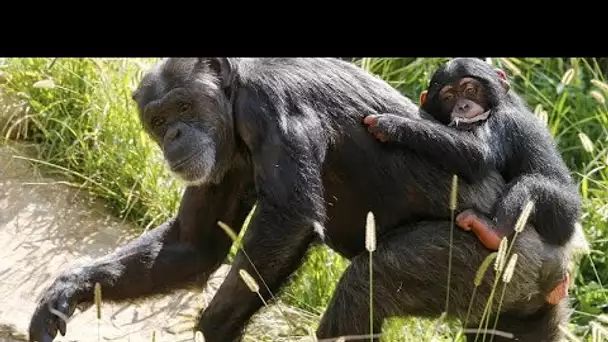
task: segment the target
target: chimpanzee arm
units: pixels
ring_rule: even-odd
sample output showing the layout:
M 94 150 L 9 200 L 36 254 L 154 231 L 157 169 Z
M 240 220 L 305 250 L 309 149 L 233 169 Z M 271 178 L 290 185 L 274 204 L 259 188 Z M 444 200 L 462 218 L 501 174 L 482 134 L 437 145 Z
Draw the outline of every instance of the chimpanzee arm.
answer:
M 251 292 L 238 274 L 241 269 L 246 270 L 255 280 L 265 301 L 271 298 L 266 286 L 275 294 L 298 267 L 315 236 L 313 228 L 315 223 L 323 224 L 325 212 L 321 182 L 322 136 L 314 133 L 316 128 L 306 117 L 290 118 L 283 118 L 286 122 L 279 128 L 279 120 L 269 119 L 266 125 L 259 123 L 265 114 L 255 114 L 257 122 L 242 123 L 241 134 L 245 139 L 250 151 L 254 165 L 258 202 L 244 237 L 244 249 L 260 274 L 260 278 L 241 249 L 236 257 L 231 270 L 207 309 L 203 312 L 198 326 L 208 341 L 233 341 L 239 338 L 248 320 L 263 304 L 257 294 Z M 287 122 L 296 119 L 299 122 Z
M 92 303 L 95 282 L 101 283 L 104 301 L 118 301 L 140 298 L 197 283 L 203 285 L 211 274 L 217 269 L 229 251 L 231 240 L 217 225 L 217 221 L 221 220 L 238 231 L 250 209 L 254 199 L 246 193 L 243 183 L 236 175 L 227 175 L 222 184 L 190 187 L 184 193 L 178 215 L 160 226 L 144 234 L 130 243 L 118 249 L 113 253 L 67 271 L 57 278 L 44 293 L 33 315 L 29 329 L 30 341 L 50 341 L 56 336 L 58 329 L 64 336 L 66 328 L 65 322 L 50 312 L 48 307 L 51 306 L 68 316 L 72 315 L 77 305 L 87 306 Z
M 368 130 L 376 135 L 379 140 L 392 142 L 414 151 L 430 156 L 431 160 L 465 178 L 470 181 L 480 180 L 487 170 L 495 165 L 494 156 L 503 154 L 494 152 L 488 143 L 465 131 L 458 131 L 435 122 L 429 120 L 409 118 L 392 114 L 384 114 L 365 117 L 365 122 L 368 126 Z

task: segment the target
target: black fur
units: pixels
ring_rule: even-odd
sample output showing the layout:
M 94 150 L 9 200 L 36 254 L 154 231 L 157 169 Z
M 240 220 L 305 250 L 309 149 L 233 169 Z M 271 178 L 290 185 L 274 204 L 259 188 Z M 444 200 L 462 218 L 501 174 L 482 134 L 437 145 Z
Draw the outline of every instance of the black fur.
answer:
M 497 227 L 505 236 L 511 231 L 528 198 L 535 201 L 535 208 L 529 219 L 546 243 L 563 245 L 570 240 L 581 211 L 581 199 L 576 187 L 549 131 L 528 108 L 521 98 L 512 90 L 505 92 L 494 69 L 479 59 L 457 58 L 441 66 L 431 79 L 426 103 L 420 108 L 439 120 L 417 120 L 391 114 L 378 116 L 373 131 L 384 135 L 387 140 L 429 157 L 447 170 L 458 174 L 468 180 L 475 182 L 485 177 L 487 171 L 497 169 L 508 183 L 508 189 L 497 203 L 493 211 Z M 460 130 L 445 126 L 451 119 L 443 112 L 438 98 L 439 91 L 444 85 L 453 83 L 464 77 L 476 77 L 484 84 L 491 113 L 487 120 L 472 127 L 470 131 Z
M 452 175 L 415 153 L 378 144 L 362 125 L 363 114 L 393 112 L 418 119 L 416 106 L 383 81 L 346 62 L 333 59 L 231 59 L 167 59 L 146 75 L 134 96 L 146 128 L 163 149 L 176 174 L 192 184 L 186 190 L 176 217 L 105 257 L 63 273 L 44 293 L 30 323 L 30 340 L 53 340 L 59 319 L 50 313 L 47 303 L 70 315 L 76 304 L 91 304 L 94 285 L 97 281 L 102 284 L 104 300 L 115 301 L 143 298 L 193 284 L 203 285 L 228 254 L 231 241 L 216 223 L 221 220 L 238 232 L 255 199 L 258 203 L 244 238 L 244 248 L 263 278 L 263 283 L 241 251 L 236 256 L 231 271 L 196 325 L 210 342 L 238 340 L 249 319 L 263 304 L 239 278 L 239 269 L 246 269 L 257 281 L 265 299 L 271 297 L 264 283 L 275 295 L 301 263 L 310 245 L 321 241 L 353 261 L 345 273 L 318 330 L 319 338 L 369 332 L 366 290 L 365 219 L 369 210 L 375 213 L 379 244 L 374 259 L 378 321 L 395 314 L 437 316 L 442 312 L 446 288 L 449 222 L 448 204 Z M 542 243 L 533 229 L 527 229 L 514 245 L 521 259 L 502 308 L 514 312 L 513 326 L 518 327 L 534 313 L 551 318 L 550 323 L 526 327 L 523 332 L 534 336 L 527 341 L 551 341 L 544 331 L 560 334 L 554 319 L 568 319 L 553 312 L 544 313 L 544 281 L 561 278 L 561 272 L 547 272 L 549 265 L 561 271 L 566 252 Z M 455 230 L 450 314 L 460 317 L 467 310 L 477 266 L 489 253 L 472 234 Z M 473 184 L 462 183 L 459 189 L 459 208 L 474 206 L 487 213 L 506 184 L 498 173 L 490 171 Z M 483 309 L 483 296 L 489 293 L 493 271 L 489 271 L 476 296 L 471 323 L 475 323 Z

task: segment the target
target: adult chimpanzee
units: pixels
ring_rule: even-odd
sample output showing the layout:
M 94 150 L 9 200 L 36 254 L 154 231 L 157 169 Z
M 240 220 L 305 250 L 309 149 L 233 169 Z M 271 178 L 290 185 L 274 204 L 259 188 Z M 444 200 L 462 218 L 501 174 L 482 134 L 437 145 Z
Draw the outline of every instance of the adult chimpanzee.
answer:
M 396 112 L 414 118 L 418 117 L 416 106 L 383 81 L 348 63 L 334 59 L 255 59 L 197 58 L 165 60 L 145 76 L 134 95 L 145 130 L 161 147 L 170 169 L 188 182 L 177 216 L 109 255 L 62 273 L 44 293 L 30 323 L 30 340 L 49 341 L 66 330 L 65 322 L 55 317 L 50 307 L 70 316 L 77 305 L 92 303 L 94 283 L 101 282 L 105 300 L 114 301 L 141 298 L 193 284 L 203 284 L 227 255 L 232 241 L 216 224 L 221 220 L 238 231 L 255 200 L 257 205 L 244 237 L 244 248 L 262 277 L 263 282 L 241 251 L 235 256 L 233 267 L 208 307 L 202 313 L 196 327 L 204 333 L 207 341 L 238 341 L 248 320 L 263 303 L 239 278 L 238 271 L 244 268 L 257 280 L 266 299 L 279 290 L 298 266 L 312 243 L 322 241 L 351 261 L 317 330 L 318 337 L 369 333 L 367 259 L 364 250 L 364 223 L 368 211 L 375 213 L 379 243 L 374 254 L 374 332 L 379 332 L 384 318 L 396 315 L 437 315 L 444 311 L 450 238 L 448 204 L 452 175 L 413 153 L 378 144 L 362 125 L 363 113 Z M 518 266 L 509 286 L 498 327 L 528 341 L 555 340 L 560 334 L 557 324 L 568 318 L 565 302 L 547 306 L 542 295 L 558 278 L 567 250 L 542 243 L 534 229 L 526 229 L 516 241 L 515 250 L 520 254 Z M 454 231 L 449 315 L 460 318 L 466 313 L 473 290 L 473 281 L 478 266 L 489 252 L 472 233 Z M 505 185 L 499 174 L 491 172 L 474 184 L 460 184 L 458 195 L 459 209 L 473 207 L 486 213 Z M 469 323 L 479 322 L 494 276 L 490 272 L 476 291 Z
M 563 245 L 571 239 L 581 208 L 581 199 L 565 164 L 548 129 L 533 115 L 519 96 L 512 91 L 504 72 L 479 59 L 457 58 L 442 65 L 432 76 L 429 88 L 421 94 L 421 109 L 433 116 L 439 123 L 433 120 L 416 120 L 391 114 L 366 117 L 365 121 L 373 133 L 381 140 L 394 142 L 420 153 L 425 154 L 470 181 L 476 181 L 482 178 L 488 170 L 499 170 L 508 183 L 508 190 L 493 208 L 495 223 L 484 220 L 472 210 L 466 210 L 457 217 L 457 224 L 465 230 L 473 230 L 487 247 L 497 249 L 502 236 L 512 233 L 514 224 L 528 198 L 535 200 L 536 207 L 530 219 L 542 238 L 550 244 Z M 549 295 L 548 300 L 553 303 L 567 287 L 567 273 L 564 282 Z

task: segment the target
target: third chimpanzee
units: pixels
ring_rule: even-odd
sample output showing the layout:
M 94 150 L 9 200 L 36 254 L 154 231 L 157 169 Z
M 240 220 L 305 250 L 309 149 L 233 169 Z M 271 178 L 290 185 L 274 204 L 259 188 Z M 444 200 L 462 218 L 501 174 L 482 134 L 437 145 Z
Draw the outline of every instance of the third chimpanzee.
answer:
M 562 245 L 571 239 L 581 208 L 581 200 L 567 168 L 548 129 L 533 115 L 519 96 L 511 90 L 504 72 L 479 59 L 467 58 L 456 58 L 442 65 L 432 76 L 429 88 L 421 94 L 421 109 L 432 116 L 436 120 L 420 120 L 389 114 L 368 116 L 364 120 L 379 140 L 392 142 L 430 157 L 450 171 L 455 172 L 470 181 L 478 181 L 489 170 L 498 169 L 508 183 L 508 190 L 494 206 L 494 222 L 486 221 L 472 209 L 466 210 L 456 217 L 458 225 L 464 229 L 474 231 L 487 247 L 497 249 L 502 237 L 510 233 L 523 206 L 528 199 L 535 200 L 535 208 L 530 220 L 544 240 L 551 244 Z M 567 287 L 567 273 L 564 281 L 547 298 L 553 303 Z
M 385 82 L 348 62 L 326 58 L 175 58 L 163 60 L 145 76 L 133 96 L 145 131 L 161 148 L 169 168 L 188 183 L 177 216 L 108 255 L 64 271 L 43 293 L 30 324 L 30 341 L 51 341 L 57 333 L 66 334 L 66 324 L 53 309 L 70 317 L 77 306 L 92 304 L 95 282 L 101 284 L 105 301 L 117 302 L 148 297 L 191 285 L 202 285 L 227 257 L 232 241 L 218 225 L 219 220 L 229 225 L 238 233 L 253 204 L 258 201 L 243 238 L 244 250 L 239 251 L 225 280 L 195 326 L 210 342 L 238 341 L 248 321 L 264 303 L 238 276 L 243 268 L 260 284 L 260 293 L 266 301 L 278 293 L 301 263 L 312 243 L 322 242 L 351 260 L 318 327 L 317 336 L 324 338 L 380 332 L 384 318 L 403 315 L 438 316 L 445 310 L 445 301 L 449 298 L 448 316 L 463 318 L 472 302 L 469 324 L 474 328 L 480 321 L 496 275 L 489 271 L 477 289 L 472 285 L 479 265 L 490 253 L 472 233 L 454 230 L 451 269 L 449 265 L 451 211 L 449 205 L 452 174 L 415 153 L 378 144 L 362 123 L 364 113 L 401 113 L 412 118 L 420 118 L 416 106 Z M 543 243 L 534 229 L 525 229 L 513 248 L 519 255 L 518 264 L 503 301 L 497 329 L 512 333 L 521 341 L 556 341 L 562 334 L 558 327 L 568 320 L 567 301 L 551 306 L 544 301 L 544 284 L 559 279 L 562 265 L 569 258 L 567 249 Z M 506 185 L 499 173 L 490 171 L 473 183 L 460 183 L 458 194 L 459 210 L 473 206 L 487 213 Z M 368 212 L 373 211 L 377 225 L 377 248 L 373 255 L 373 323 L 370 329 L 368 259 L 365 250 L 365 223 Z M 446 285 L 450 268 L 452 272 L 449 292 Z

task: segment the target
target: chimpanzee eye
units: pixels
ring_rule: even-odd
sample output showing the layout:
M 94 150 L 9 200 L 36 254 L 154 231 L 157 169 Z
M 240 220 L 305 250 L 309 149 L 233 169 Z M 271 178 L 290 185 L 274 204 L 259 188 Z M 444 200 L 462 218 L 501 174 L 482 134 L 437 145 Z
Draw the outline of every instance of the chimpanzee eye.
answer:
M 476 90 L 477 89 L 473 86 L 468 86 L 465 90 L 466 93 L 469 94 L 474 94 Z
M 452 93 L 445 93 L 443 97 L 444 102 L 445 101 L 450 100 L 454 97 Z
M 151 125 L 154 127 L 158 127 L 164 124 L 165 123 L 165 119 L 161 117 L 157 116 L 158 117 L 153 117 L 151 120 Z

